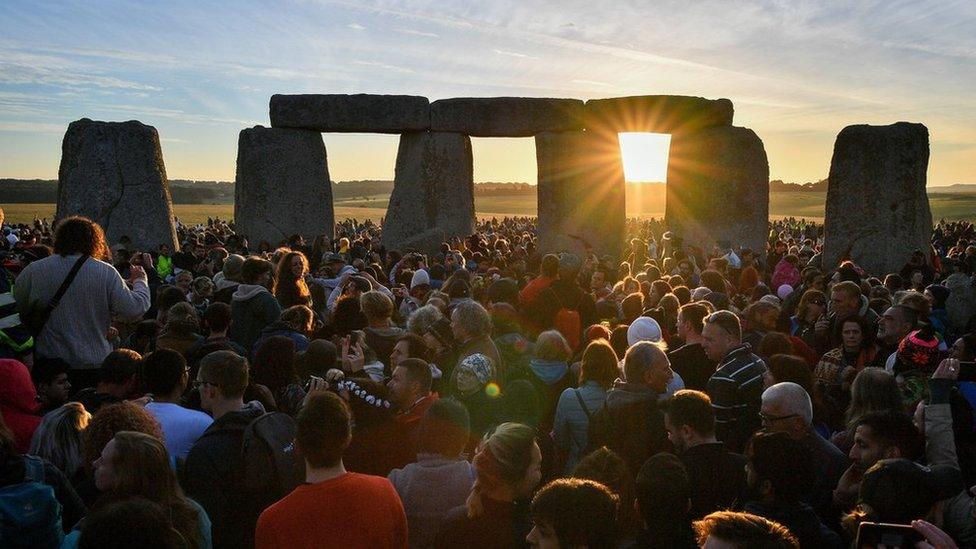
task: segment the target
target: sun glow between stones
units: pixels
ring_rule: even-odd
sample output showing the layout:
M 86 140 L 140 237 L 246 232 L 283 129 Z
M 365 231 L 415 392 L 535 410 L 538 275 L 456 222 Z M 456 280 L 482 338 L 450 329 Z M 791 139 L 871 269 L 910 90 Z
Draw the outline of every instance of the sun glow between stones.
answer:
M 670 134 L 635 132 L 622 132 L 618 134 L 625 178 L 629 182 L 666 182 L 668 157 L 671 138 Z

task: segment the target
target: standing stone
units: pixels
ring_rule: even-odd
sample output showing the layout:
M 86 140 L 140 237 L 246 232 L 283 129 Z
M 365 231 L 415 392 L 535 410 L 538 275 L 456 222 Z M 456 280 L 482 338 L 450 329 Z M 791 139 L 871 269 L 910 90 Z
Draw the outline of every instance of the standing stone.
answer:
M 625 183 L 618 139 L 615 134 L 607 135 L 588 132 L 539 133 L 535 138 L 538 170 L 538 225 L 539 249 L 544 253 L 570 251 L 581 254 L 590 252 L 618 256 L 624 245 L 626 230 Z
M 956 334 L 964 334 L 968 323 L 976 312 L 976 288 L 974 288 L 974 281 L 971 276 L 961 273 L 953 273 L 946 278 L 944 284 L 950 291 L 946 303 L 949 325 Z M 951 347 L 952 342 L 948 342 Z
M 138 121 L 118 122 L 93 121 L 86 118 L 70 123 L 63 140 L 59 177 L 56 219 L 77 215 L 88 217 L 102 226 L 109 244 L 116 244 L 124 234 L 131 239 L 134 247 L 140 250 L 154 251 L 162 244 L 178 249 L 168 183 L 157 130 Z
M 684 243 L 699 246 L 708 254 L 714 245 L 725 242 L 737 249 L 743 246 L 764 255 L 768 223 L 769 173 L 767 157 L 762 141 L 751 129 L 729 126 L 708 128 L 699 132 L 672 134 L 667 178 L 666 222 L 670 230 L 683 239 Z
M 727 99 L 710 100 L 705 98 L 686 96 L 636 96 L 589 100 L 585 106 L 585 122 L 587 130 L 608 129 L 615 132 L 647 132 L 671 134 L 696 131 L 707 127 L 732 125 L 734 111 L 732 102 Z
M 400 133 L 410 131 L 423 131 L 430 128 L 430 116 L 429 99 L 418 96 L 362 94 L 348 95 L 341 94 L 319 95 L 272 95 L 270 102 L 271 126 L 313 130 L 323 132 Z
M 268 241 L 273 247 L 294 234 L 300 234 L 310 241 L 320 235 L 334 236 L 334 216 L 331 185 L 328 172 L 326 151 L 321 135 L 313 131 L 256 126 L 241 131 L 239 137 L 235 193 L 235 219 L 237 231 L 246 236 L 255 250 L 261 241 Z
M 484 98 L 456 98 L 434 101 L 431 105 L 431 130 L 463 133 L 470 136 L 491 137 L 528 137 L 543 132 L 578 131 L 583 129 L 583 101 L 574 99 L 531 98 L 515 97 L 488 97 Z
M 932 229 L 932 219 L 926 189 L 926 176 L 929 154 L 928 128 L 921 124 L 901 122 L 886 126 L 855 125 L 844 128 L 837 137 L 830 167 L 826 207 L 823 267 L 829 271 L 845 259 L 852 259 L 870 274 L 882 276 L 900 270 L 910 258 L 913 251 L 919 249 L 929 254 Z
M 443 132 L 419 132 L 401 134 L 396 162 L 394 186 L 382 230 L 382 242 L 385 247 L 403 251 L 410 249 L 432 253 L 437 251 L 441 243 L 454 237 L 464 237 L 475 232 L 475 221 L 473 179 L 473 162 L 470 138 L 464 134 Z

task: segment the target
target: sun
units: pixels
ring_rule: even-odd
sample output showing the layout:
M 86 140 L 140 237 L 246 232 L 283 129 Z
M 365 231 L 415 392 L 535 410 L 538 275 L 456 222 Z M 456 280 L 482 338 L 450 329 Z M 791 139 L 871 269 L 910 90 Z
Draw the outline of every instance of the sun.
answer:
M 671 138 L 670 134 L 635 132 L 622 132 L 618 134 L 621 151 L 625 180 L 629 182 L 666 182 L 668 157 Z

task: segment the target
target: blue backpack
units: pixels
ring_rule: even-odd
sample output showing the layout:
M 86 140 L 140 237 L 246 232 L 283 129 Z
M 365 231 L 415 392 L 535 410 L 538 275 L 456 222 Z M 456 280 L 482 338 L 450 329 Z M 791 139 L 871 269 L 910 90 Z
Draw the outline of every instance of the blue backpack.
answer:
M 29 547 L 34 548 L 43 548 L 58 547 L 63 539 L 62 520 L 62 508 L 56 498 L 52 487 L 44 483 L 44 461 L 36 456 L 24 456 L 25 472 L 24 482 L 0 488 L 0 547 L 11 548 Z

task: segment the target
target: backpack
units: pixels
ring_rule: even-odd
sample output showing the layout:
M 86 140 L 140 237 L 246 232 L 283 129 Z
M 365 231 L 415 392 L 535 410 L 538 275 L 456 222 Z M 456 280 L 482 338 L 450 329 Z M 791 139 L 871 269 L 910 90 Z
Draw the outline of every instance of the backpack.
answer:
M 556 292 L 553 292 L 560 307 L 555 314 L 553 324 L 555 329 L 561 333 L 566 339 L 574 353 L 580 347 L 582 332 L 582 324 L 580 312 L 578 311 L 579 299 L 574 310 L 564 305 Z
M 52 487 L 44 483 L 44 461 L 36 456 L 24 456 L 25 474 L 24 482 L 0 488 L 0 546 L 6 547 L 57 548 L 63 539 L 62 520 L 62 508 L 56 497 Z
M 289 415 L 279 412 L 268 412 L 252 421 L 244 430 L 242 449 L 245 466 L 245 484 L 251 492 L 268 498 L 269 505 L 287 495 L 305 479 L 305 469 L 304 460 L 297 455 L 295 444 L 296 424 Z

